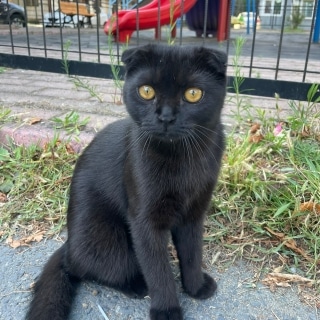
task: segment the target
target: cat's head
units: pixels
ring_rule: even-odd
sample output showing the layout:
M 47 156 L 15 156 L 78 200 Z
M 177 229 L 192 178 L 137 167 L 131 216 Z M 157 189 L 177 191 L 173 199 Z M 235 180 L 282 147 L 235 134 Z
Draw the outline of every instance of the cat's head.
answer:
M 165 140 L 173 140 L 180 139 L 192 133 L 195 128 L 205 128 L 213 131 L 220 122 L 220 116 L 224 101 L 226 89 L 226 55 L 219 51 L 203 47 L 186 47 L 155 45 L 149 45 L 127 50 L 122 54 L 122 60 L 125 66 L 126 74 L 124 89 L 124 99 L 128 112 L 140 129 L 156 139 Z

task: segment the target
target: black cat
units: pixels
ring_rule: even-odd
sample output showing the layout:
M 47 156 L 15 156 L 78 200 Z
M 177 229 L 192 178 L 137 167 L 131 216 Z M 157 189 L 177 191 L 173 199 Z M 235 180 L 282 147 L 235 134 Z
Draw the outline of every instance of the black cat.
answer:
M 216 289 L 216 282 L 201 270 L 203 222 L 217 179 L 224 147 L 223 129 L 220 120 L 226 89 L 226 57 L 224 53 L 203 47 L 185 47 L 149 45 L 126 50 L 122 57 L 126 72 L 124 88 L 124 99 L 130 118 L 112 123 L 101 131 L 87 148 L 78 160 L 72 180 L 67 220 L 68 230 L 68 240 L 49 260 L 35 286 L 34 297 L 27 315 L 27 320 L 63 320 L 67 319 L 77 284 L 83 279 L 91 279 L 121 291 L 132 297 L 151 296 L 150 318 L 178 320 L 183 318 L 177 295 L 175 282 L 169 262 L 167 248 L 170 234 L 178 254 L 183 288 L 191 297 L 202 299 L 211 297 Z

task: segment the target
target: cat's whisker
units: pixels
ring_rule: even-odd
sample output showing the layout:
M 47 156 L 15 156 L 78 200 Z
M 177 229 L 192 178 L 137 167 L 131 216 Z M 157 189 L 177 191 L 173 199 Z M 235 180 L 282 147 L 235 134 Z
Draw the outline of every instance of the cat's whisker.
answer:
M 217 134 L 217 131 L 213 130 L 198 124 L 193 124 L 193 126 L 204 130 L 214 134 Z
M 141 159 L 143 156 L 144 150 L 146 154 L 150 145 L 151 139 L 151 138 L 150 134 L 146 131 L 142 132 L 144 133 L 144 136 L 140 138 L 142 139 L 143 138 L 146 136 L 146 139 L 144 144 L 143 147 L 141 154 Z
M 206 172 L 207 168 L 206 164 L 205 166 L 205 161 L 201 161 L 207 158 L 204 153 L 204 152 L 201 147 L 201 146 L 198 142 L 196 138 L 192 133 L 189 137 L 191 138 L 189 140 L 192 145 L 193 149 L 197 152 L 200 159 L 202 159 L 197 163 L 201 164 L 201 165 L 203 172 Z
M 135 140 L 131 141 L 129 145 L 128 143 L 128 146 L 127 146 L 125 151 L 128 151 L 133 148 L 140 143 L 141 140 L 147 135 L 149 134 L 145 131 L 142 131 Z
M 216 161 L 217 161 L 216 157 L 212 151 L 202 138 L 200 136 L 197 132 L 194 131 L 193 133 L 195 137 L 193 138 L 198 139 L 199 139 L 204 146 L 205 148 L 209 153 L 215 160 Z M 213 141 L 212 141 L 216 147 L 220 147 Z
M 213 140 L 213 138 L 201 130 L 197 128 L 194 128 L 195 134 L 196 132 L 199 137 L 198 133 L 199 134 L 200 134 L 210 141 L 218 148 L 221 150 L 224 150 L 224 148 L 223 148 L 217 144 L 215 140 Z M 216 134 L 217 133 L 211 130 L 210 131 Z
M 192 154 L 189 149 L 190 145 L 188 139 L 187 140 L 184 136 L 182 140 L 183 147 L 185 150 L 187 159 L 190 167 L 191 167 L 192 163 Z
M 206 142 L 199 134 L 200 133 L 207 139 L 211 141 L 216 148 L 217 146 L 220 150 L 221 149 L 213 139 L 209 136 L 200 130 L 196 130 L 192 131 L 192 134 L 196 140 L 197 142 L 198 140 L 200 141 L 202 146 L 204 146 L 205 150 L 207 150 L 212 157 L 216 160 L 216 158 L 214 154 L 211 149 Z
M 194 136 L 194 134 L 190 129 L 189 139 L 188 139 L 191 143 L 197 153 L 200 158 L 205 156 L 200 144 L 198 142 Z

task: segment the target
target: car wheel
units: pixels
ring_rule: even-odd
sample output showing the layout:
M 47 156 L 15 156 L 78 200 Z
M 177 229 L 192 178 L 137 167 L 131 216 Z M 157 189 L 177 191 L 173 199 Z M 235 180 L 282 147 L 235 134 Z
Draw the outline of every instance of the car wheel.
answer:
M 24 17 L 18 14 L 13 14 L 10 18 L 10 22 L 12 26 L 19 27 L 25 27 L 26 24 L 25 23 Z

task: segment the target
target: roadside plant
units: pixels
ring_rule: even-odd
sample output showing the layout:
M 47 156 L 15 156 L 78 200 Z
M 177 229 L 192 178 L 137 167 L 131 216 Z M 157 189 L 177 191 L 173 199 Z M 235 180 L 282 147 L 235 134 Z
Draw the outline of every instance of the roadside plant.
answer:
M 64 44 L 63 49 L 63 56 L 62 63 L 63 69 L 69 78 L 73 83 L 77 90 L 81 88 L 81 89 L 85 89 L 89 93 L 91 97 L 98 99 L 99 102 L 103 102 L 103 98 L 102 98 L 101 94 L 98 93 L 96 87 L 91 85 L 88 80 L 85 80 L 80 77 L 73 75 L 70 74 L 69 64 L 68 53 L 71 45 L 71 41 L 69 40 Z
M 9 116 L 11 112 L 12 111 L 1 106 L 0 107 L 0 127 L 2 123 L 4 123 L 9 120 Z
M 314 136 L 314 133 L 318 134 L 320 129 L 320 110 L 319 106 L 320 100 L 320 96 L 318 95 L 320 86 L 317 84 L 313 84 L 310 88 L 307 95 L 307 103 L 299 101 L 290 101 L 289 104 L 291 111 L 291 113 L 288 119 L 290 121 L 292 133 L 301 137 L 310 136 Z
M 170 14 L 169 12 L 170 18 L 170 23 L 169 21 L 167 40 L 168 45 L 173 45 L 175 41 L 175 37 L 174 39 L 173 34 L 174 32 L 176 27 L 177 21 L 174 21 L 174 19 L 175 11 L 179 9 L 177 8 L 179 7 L 175 6 L 175 0 L 170 0 Z
M 84 129 L 85 125 L 86 126 L 90 119 L 89 117 L 85 117 L 87 118 L 80 120 L 80 116 L 77 112 L 73 111 L 72 111 L 67 114 L 66 114 L 64 118 L 62 118 L 56 117 L 51 120 L 55 123 L 55 128 L 58 129 L 64 129 L 70 135 L 72 134 L 79 135 L 80 131 Z
M 72 173 L 77 156 L 70 143 L 61 141 L 57 133 L 52 139 L 42 147 L 37 145 L 23 146 L 18 146 L 12 141 L 8 141 L 6 146 L 0 146 L 0 168 L 1 172 L 0 179 L 0 239 L 5 240 L 10 246 L 15 247 L 26 245 L 33 241 L 39 241 L 45 236 L 59 233 L 66 222 L 65 213 L 69 187 Z
M 121 63 L 119 58 L 121 54 L 120 52 L 119 52 L 115 54 L 114 51 L 113 40 L 113 36 L 111 33 L 112 28 L 112 24 L 111 23 L 110 28 L 108 35 L 108 46 L 107 48 L 110 60 L 111 71 L 113 76 L 112 78 L 114 85 L 115 90 L 113 98 L 115 104 L 122 104 L 122 99 L 123 79 L 121 78 L 120 71 L 120 67 Z M 126 50 L 127 45 L 124 47 L 122 47 L 122 51 Z
M 300 5 L 296 6 L 293 6 L 292 12 L 290 18 L 291 25 L 293 30 L 299 29 L 298 28 L 301 24 L 305 18 L 305 16 L 301 13 L 300 9 Z
M 216 194 L 218 197 L 213 198 L 213 208 L 208 220 L 206 239 L 227 248 L 231 257 L 236 258 L 240 257 L 263 264 L 272 260 L 273 269 L 263 267 L 265 272 L 271 272 L 275 269 L 287 273 L 298 269 L 298 274 L 317 287 L 320 283 L 316 282 L 320 264 L 320 224 L 319 220 L 320 208 L 320 190 L 319 186 L 320 176 L 320 98 L 315 98 L 320 86 L 314 84 L 309 90 L 306 102 L 289 101 L 290 113 L 282 114 L 278 104 L 279 97 L 276 97 L 276 115 L 271 117 L 259 107 L 252 107 L 253 114 L 248 116 L 255 122 L 248 122 L 244 117 L 241 122 L 242 132 L 233 131 L 227 134 L 226 151 Z
M 235 49 L 235 53 L 232 60 L 233 74 L 233 81 L 232 86 L 234 94 L 228 96 L 229 102 L 236 106 L 233 112 L 233 116 L 236 121 L 239 124 L 242 120 L 244 116 L 249 114 L 248 110 L 251 106 L 247 98 L 243 94 L 245 93 L 241 90 L 241 86 L 245 80 L 242 68 L 242 64 L 241 59 L 242 49 L 246 41 L 246 38 L 239 36 L 241 37 L 237 37 L 233 44 Z

